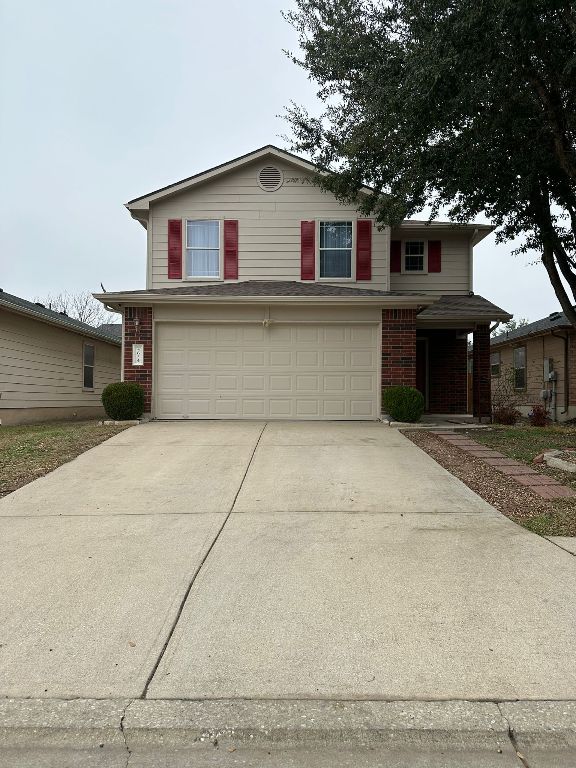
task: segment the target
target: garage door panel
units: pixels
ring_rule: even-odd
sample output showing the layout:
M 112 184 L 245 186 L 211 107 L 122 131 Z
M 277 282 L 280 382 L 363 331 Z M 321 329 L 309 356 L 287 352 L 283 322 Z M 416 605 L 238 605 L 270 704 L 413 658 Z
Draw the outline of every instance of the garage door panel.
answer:
M 377 326 L 323 325 L 272 325 L 267 328 L 261 326 L 158 323 L 157 330 L 156 415 L 161 418 L 244 418 L 349 419 L 373 419 L 378 417 Z

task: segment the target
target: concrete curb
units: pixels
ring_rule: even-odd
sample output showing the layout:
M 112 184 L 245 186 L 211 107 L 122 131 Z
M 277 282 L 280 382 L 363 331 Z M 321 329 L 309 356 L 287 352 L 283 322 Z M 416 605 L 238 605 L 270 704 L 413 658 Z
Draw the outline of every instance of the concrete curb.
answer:
M 247 745 L 264 748 L 339 745 L 366 747 L 384 746 L 396 748 L 434 746 L 461 749 L 487 749 L 498 743 L 502 748 L 508 741 L 508 726 L 495 704 L 463 702 L 404 702 L 272 701 L 205 701 L 201 702 L 138 700 L 129 706 L 124 723 L 124 730 L 130 749 L 161 743 L 176 750 L 192 743 Z
M 232 752 L 236 758 L 262 750 L 264 756 L 285 751 L 302 756 L 342 750 L 352 758 L 383 750 L 396 754 L 461 755 L 462 765 L 472 755 L 491 755 L 490 762 L 470 763 L 489 766 L 498 755 L 505 765 L 516 765 L 518 749 L 528 761 L 532 750 L 540 752 L 553 751 L 568 765 L 576 764 L 576 702 L 503 702 L 437 701 L 433 702 L 325 701 L 260 701 L 230 700 L 208 701 L 150 700 L 35 700 L 7 699 L 0 702 L 0 763 L 9 756 L 11 766 L 30 765 L 31 756 L 42 757 L 38 765 L 96 765 L 117 766 L 147 764 L 145 756 L 175 755 L 212 754 L 216 766 L 216 751 L 228 760 Z

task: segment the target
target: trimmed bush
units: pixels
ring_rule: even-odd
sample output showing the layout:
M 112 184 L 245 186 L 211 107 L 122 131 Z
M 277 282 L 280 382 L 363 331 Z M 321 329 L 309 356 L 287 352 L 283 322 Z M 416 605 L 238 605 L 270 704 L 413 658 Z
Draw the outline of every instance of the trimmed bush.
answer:
M 521 413 L 515 408 L 511 406 L 501 406 L 493 409 L 493 422 L 504 425 L 513 425 L 517 422 L 521 415 Z
M 424 411 L 425 403 L 424 398 L 420 391 L 412 387 L 406 386 L 393 386 L 383 390 L 383 409 L 388 414 L 396 421 L 413 423 L 419 421 Z
M 132 420 L 140 418 L 144 412 L 145 398 L 144 390 L 142 386 L 134 382 L 128 381 L 112 383 L 106 386 L 102 394 L 102 401 L 105 411 L 109 418 L 116 420 Z
M 550 420 L 549 414 L 545 408 L 542 404 L 535 404 L 532 409 L 532 410 L 528 415 L 529 422 L 532 426 L 539 427 L 546 427 Z

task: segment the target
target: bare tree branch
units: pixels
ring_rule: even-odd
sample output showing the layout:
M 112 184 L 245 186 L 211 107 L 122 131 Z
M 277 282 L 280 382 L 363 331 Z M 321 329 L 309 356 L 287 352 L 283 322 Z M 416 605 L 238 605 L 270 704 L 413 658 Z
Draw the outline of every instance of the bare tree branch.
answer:
M 70 293 L 65 291 L 58 294 L 49 294 L 44 298 L 35 298 L 36 301 L 57 312 L 62 312 L 70 317 L 95 327 L 108 323 L 120 322 L 120 315 L 107 310 L 102 303 L 95 299 L 90 292 L 84 291 L 77 293 Z

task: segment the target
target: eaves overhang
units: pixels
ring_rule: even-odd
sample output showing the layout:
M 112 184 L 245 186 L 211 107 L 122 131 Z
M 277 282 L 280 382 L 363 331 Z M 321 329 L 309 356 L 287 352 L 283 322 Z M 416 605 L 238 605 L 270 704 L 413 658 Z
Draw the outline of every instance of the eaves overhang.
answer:
M 178 295 L 146 293 L 130 294 L 115 293 L 93 294 L 93 296 L 109 308 L 120 311 L 127 306 L 148 306 L 156 304 L 170 305 L 177 304 L 200 304 L 223 305 L 238 304 L 242 305 L 269 304 L 310 305 L 333 306 L 380 306 L 384 308 L 407 308 L 420 309 L 432 305 L 439 297 L 422 295 L 398 296 L 306 296 L 256 295 L 228 296 L 206 295 Z

